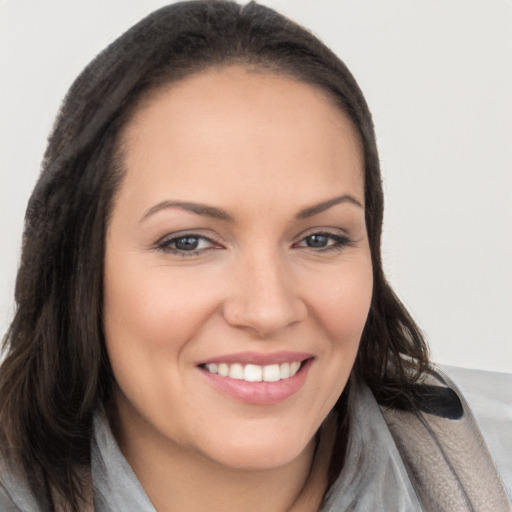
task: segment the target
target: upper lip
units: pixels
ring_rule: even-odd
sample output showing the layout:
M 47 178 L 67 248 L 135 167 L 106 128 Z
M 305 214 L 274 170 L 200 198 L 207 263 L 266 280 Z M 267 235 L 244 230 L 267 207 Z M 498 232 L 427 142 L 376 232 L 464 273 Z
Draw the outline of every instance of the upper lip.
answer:
M 231 364 L 235 363 L 244 364 L 253 364 L 263 366 L 275 364 L 289 363 L 298 361 L 299 362 L 312 358 L 313 354 L 305 352 L 283 351 L 281 352 L 270 353 L 266 354 L 254 352 L 244 352 L 217 356 L 198 362 L 198 366 L 209 364 L 215 364 L 224 363 Z

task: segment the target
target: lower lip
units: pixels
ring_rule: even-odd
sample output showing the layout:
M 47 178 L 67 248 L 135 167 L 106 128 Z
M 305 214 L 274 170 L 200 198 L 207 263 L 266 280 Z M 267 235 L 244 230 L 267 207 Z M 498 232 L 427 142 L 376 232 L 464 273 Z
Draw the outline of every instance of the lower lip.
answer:
M 208 372 L 205 368 L 198 368 L 212 386 L 223 394 L 237 401 L 249 404 L 262 405 L 268 405 L 277 404 L 284 401 L 299 391 L 304 384 L 310 367 L 312 363 L 312 359 L 303 362 L 298 372 L 292 377 L 274 382 L 248 382 L 244 380 L 233 379 Z

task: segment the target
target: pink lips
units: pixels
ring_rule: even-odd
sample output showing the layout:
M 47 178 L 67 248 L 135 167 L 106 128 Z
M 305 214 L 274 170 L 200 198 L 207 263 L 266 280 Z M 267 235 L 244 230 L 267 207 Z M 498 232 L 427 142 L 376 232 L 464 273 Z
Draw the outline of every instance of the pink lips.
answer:
M 264 405 L 270 405 L 280 403 L 298 392 L 304 384 L 310 367 L 313 362 L 313 357 L 312 353 L 282 352 L 270 354 L 262 354 L 250 352 L 220 356 L 202 361 L 197 366 L 208 383 L 223 394 L 233 399 L 247 404 Z M 295 361 L 302 361 L 301 368 L 294 376 L 274 382 L 249 382 L 212 373 L 205 369 L 205 365 L 224 363 L 230 364 L 239 363 L 243 365 L 250 364 L 262 366 L 286 363 Z
M 246 364 L 254 364 L 263 366 L 273 364 L 279 364 L 287 362 L 302 361 L 312 358 L 314 354 L 303 352 L 295 352 L 288 351 L 269 354 L 263 354 L 251 352 L 246 352 L 219 356 L 202 361 L 197 364 L 202 365 L 214 363 L 226 363 L 231 364 L 235 363 Z

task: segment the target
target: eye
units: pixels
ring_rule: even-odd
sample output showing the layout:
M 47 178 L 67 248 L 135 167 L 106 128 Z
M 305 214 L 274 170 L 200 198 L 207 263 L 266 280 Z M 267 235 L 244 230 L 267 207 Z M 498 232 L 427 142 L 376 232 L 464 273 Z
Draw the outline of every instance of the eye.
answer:
M 330 241 L 331 241 L 330 237 L 328 235 L 320 234 L 314 234 L 307 237 L 306 237 L 304 241 L 308 247 L 317 248 L 322 248 L 328 246 Z
M 217 244 L 208 238 L 204 236 L 193 234 L 186 234 L 164 239 L 158 243 L 156 248 L 165 252 L 180 254 L 184 256 L 196 254 L 202 251 L 215 247 Z
M 294 246 L 299 247 L 303 247 L 321 250 L 341 249 L 342 248 L 351 242 L 351 240 L 345 236 L 338 235 L 333 233 L 320 232 L 316 233 L 313 233 L 305 237 Z

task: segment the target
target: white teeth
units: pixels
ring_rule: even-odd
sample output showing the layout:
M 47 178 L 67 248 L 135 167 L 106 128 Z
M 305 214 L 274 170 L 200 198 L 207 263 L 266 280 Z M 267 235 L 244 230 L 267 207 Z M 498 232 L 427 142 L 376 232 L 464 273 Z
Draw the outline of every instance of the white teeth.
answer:
M 282 379 L 289 378 L 290 376 L 290 364 L 288 363 L 284 363 L 280 365 L 280 378 Z
M 233 379 L 242 380 L 249 382 L 275 382 L 292 377 L 297 373 L 301 366 L 301 362 L 296 361 L 291 363 L 286 362 L 281 364 L 274 364 L 263 366 L 251 364 L 243 365 L 239 363 L 228 364 L 226 363 L 214 363 L 206 364 L 205 367 L 210 373 L 217 374 L 223 377 L 229 377 Z
M 244 369 L 242 365 L 237 363 L 230 365 L 229 374 L 228 374 L 230 378 L 241 380 L 244 379 Z
M 251 364 L 247 364 L 244 368 L 244 380 L 250 382 L 259 382 L 263 380 L 263 368 L 260 366 Z
M 218 365 L 215 363 L 210 363 L 212 364 L 207 364 L 206 367 L 210 373 L 218 374 Z
M 280 368 L 278 364 L 273 364 L 275 365 L 270 365 L 263 367 L 263 380 L 267 382 L 275 382 L 280 380 Z
M 292 362 L 290 365 L 290 376 L 292 376 L 296 374 L 299 369 L 301 365 L 301 363 L 299 362 Z
M 220 363 L 218 366 L 218 374 L 225 377 L 226 376 L 228 376 L 229 372 L 229 365 L 225 363 Z

